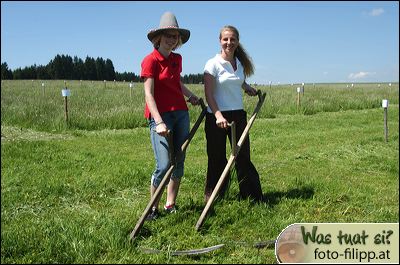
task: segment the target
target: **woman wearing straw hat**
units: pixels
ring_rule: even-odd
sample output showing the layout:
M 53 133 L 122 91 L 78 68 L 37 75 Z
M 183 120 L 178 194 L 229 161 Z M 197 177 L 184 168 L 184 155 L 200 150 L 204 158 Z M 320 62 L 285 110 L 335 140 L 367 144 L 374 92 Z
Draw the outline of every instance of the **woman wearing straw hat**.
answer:
M 230 133 L 230 129 L 227 124 L 234 121 L 236 125 L 236 136 L 240 137 L 247 124 L 246 113 L 243 108 L 243 91 L 250 96 L 257 96 L 257 91 L 245 82 L 245 78 L 253 74 L 254 68 L 250 58 L 239 42 L 239 32 L 234 26 L 225 26 L 221 29 L 219 37 L 221 48 L 221 52 L 214 57 L 207 61 L 204 70 L 204 76 L 205 94 L 208 105 L 208 112 L 206 115 L 205 130 L 207 142 L 208 165 L 205 192 L 205 201 L 207 202 L 213 191 L 227 163 L 226 154 L 226 138 Z M 262 200 L 262 191 L 258 173 L 250 159 L 250 144 L 248 136 L 243 144 L 237 157 L 235 166 L 237 173 L 241 198 L 248 198 L 258 201 Z M 223 195 L 227 187 L 228 182 L 226 180 L 219 194 Z
M 145 100 L 145 117 L 148 121 L 152 146 L 156 162 L 156 166 L 151 178 L 150 192 L 152 197 L 170 165 L 169 152 L 169 145 L 166 137 L 170 131 L 172 133 L 176 166 L 167 188 L 167 201 L 164 207 L 166 211 L 171 213 L 176 211 L 175 204 L 180 184 L 181 178 L 184 172 L 184 166 L 185 154 L 178 151 L 186 139 L 189 133 L 189 116 L 185 98 L 193 105 L 199 104 L 199 100 L 180 80 L 182 69 L 182 58 L 180 54 L 172 52 L 183 44 L 187 42 L 190 36 L 190 31 L 179 27 L 175 16 L 172 12 L 167 12 L 162 15 L 160 21 L 159 28 L 149 32 L 147 36 L 154 46 L 154 50 L 144 58 L 141 64 L 141 76 L 144 80 Z M 155 202 L 152 210 L 146 219 L 150 220 L 157 218 L 159 213 L 158 208 L 159 200 Z

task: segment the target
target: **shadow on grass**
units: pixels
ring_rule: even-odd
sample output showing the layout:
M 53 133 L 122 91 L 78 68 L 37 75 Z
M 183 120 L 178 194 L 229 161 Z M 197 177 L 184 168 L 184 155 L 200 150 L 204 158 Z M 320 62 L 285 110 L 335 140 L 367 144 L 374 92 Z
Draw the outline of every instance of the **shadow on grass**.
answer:
M 314 192 L 314 188 L 309 186 L 303 186 L 303 187 L 291 189 L 285 192 L 280 191 L 272 192 L 268 192 L 263 194 L 263 199 L 260 201 L 253 201 L 252 204 L 264 204 L 268 207 L 273 207 L 278 204 L 283 198 L 294 199 L 309 199 L 313 198 Z M 241 199 L 238 193 L 236 196 L 229 195 L 231 196 L 218 196 L 210 207 L 208 211 L 205 219 L 198 232 L 201 234 L 207 234 L 210 228 L 212 223 L 208 222 L 212 216 L 216 216 L 216 213 L 214 207 L 223 200 L 241 200 Z M 187 214 L 193 214 L 193 212 L 200 213 L 204 210 L 205 205 L 202 203 L 194 202 L 193 199 L 190 203 L 186 204 L 181 208 L 180 212 Z
M 304 187 L 291 189 L 285 192 L 278 191 L 274 192 L 268 192 L 263 195 L 263 199 L 262 203 L 264 203 L 268 205 L 266 206 L 273 207 L 279 203 L 283 199 L 281 198 L 296 199 L 310 199 L 313 197 L 314 193 L 314 188 L 307 186 Z

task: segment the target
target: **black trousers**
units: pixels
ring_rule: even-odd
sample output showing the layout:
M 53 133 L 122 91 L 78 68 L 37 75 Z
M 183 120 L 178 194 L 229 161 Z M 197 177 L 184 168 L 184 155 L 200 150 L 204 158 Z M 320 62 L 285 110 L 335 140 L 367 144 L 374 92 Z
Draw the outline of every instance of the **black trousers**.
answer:
M 207 142 L 207 147 L 208 163 L 206 184 L 205 191 L 205 195 L 211 195 L 227 163 L 226 152 L 226 138 L 228 137 L 232 147 L 231 138 L 231 128 L 224 129 L 220 128 L 216 125 L 216 119 L 213 113 L 207 113 L 206 115 L 205 130 Z M 262 200 L 262 191 L 258 173 L 250 159 L 250 141 L 248 136 L 242 145 L 242 146 L 236 158 L 235 164 L 240 192 L 240 197 L 244 199 L 249 198 L 258 201 Z M 243 110 L 223 111 L 222 113 L 228 122 L 234 121 L 236 125 L 236 143 L 238 142 L 247 124 L 247 113 Z M 230 177 L 228 174 L 220 190 L 219 195 L 222 196 L 226 191 Z

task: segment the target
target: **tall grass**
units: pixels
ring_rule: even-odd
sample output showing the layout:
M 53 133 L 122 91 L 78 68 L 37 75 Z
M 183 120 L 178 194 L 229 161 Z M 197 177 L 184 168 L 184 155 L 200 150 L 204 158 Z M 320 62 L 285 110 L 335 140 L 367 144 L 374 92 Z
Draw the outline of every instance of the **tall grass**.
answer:
M 394 104 L 398 104 L 398 83 L 390 86 L 387 84 L 367 84 L 363 83 L 357 84 L 353 87 L 349 87 L 345 84 L 305 84 L 304 89 L 304 93 L 300 93 L 300 106 L 297 105 L 297 96 L 298 98 L 297 87 L 302 85 L 284 85 L 268 87 L 261 87 L 261 89 L 267 91 L 269 102 L 260 114 L 264 117 L 273 117 L 277 114 L 292 114 L 301 113 L 307 115 L 315 114 L 321 112 L 333 112 L 354 109 L 368 109 L 380 107 L 382 99 L 387 99 Z
M 127 129 L 146 126 L 146 122 L 143 116 L 144 108 L 144 91 L 142 82 L 134 84 L 134 88 L 130 90 L 128 82 L 78 81 L 67 81 L 67 87 L 71 90 L 71 95 L 68 99 L 68 124 L 64 119 L 64 99 L 61 94 L 64 84 L 63 80 L 52 81 L 32 80 L 24 81 L 13 81 L 3 80 L 1 90 L 1 113 L 2 124 L 35 129 L 50 132 L 55 131 L 60 132 L 66 129 L 98 130 L 103 129 Z M 300 99 L 300 106 L 297 106 L 297 98 L 296 85 L 264 86 L 256 86 L 257 89 L 267 92 L 267 103 L 259 114 L 259 118 L 272 118 L 279 114 L 294 114 L 299 113 L 310 115 L 322 112 L 332 112 L 353 109 L 368 109 L 380 107 L 382 99 L 389 99 L 390 104 L 398 104 L 399 91 L 397 82 L 391 86 L 384 84 L 358 84 L 348 89 L 345 84 L 327 84 L 305 85 L 305 90 Z M 188 85 L 197 95 L 204 98 L 203 85 Z M 245 109 L 251 111 L 256 99 L 249 97 L 245 97 Z M 195 120 L 201 111 L 199 107 L 190 107 L 191 121 Z M 43 90 L 42 83 L 46 84 Z

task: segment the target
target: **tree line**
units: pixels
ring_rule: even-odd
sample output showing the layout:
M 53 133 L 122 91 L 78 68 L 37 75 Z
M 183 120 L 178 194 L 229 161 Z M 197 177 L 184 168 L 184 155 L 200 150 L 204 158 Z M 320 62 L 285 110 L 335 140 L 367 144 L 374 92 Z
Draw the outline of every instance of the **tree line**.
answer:
M 1 65 L 1 79 L 4 80 L 35 79 L 46 80 L 57 80 L 61 79 L 72 80 L 108 80 L 140 82 L 140 76 L 132 72 L 126 72 L 120 73 L 115 71 L 112 61 L 109 59 L 104 60 L 103 58 L 99 57 L 95 59 L 88 56 L 83 60 L 76 56 L 72 57 L 68 55 L 57 55 L 46 65 L 34 65 L 12 70 L 8 68 L 8 64 L 4 61 Z M 203 74 L 191 74 L 182 76 L 182 81 L 187 84 L 197 84 L 203 82 Z

